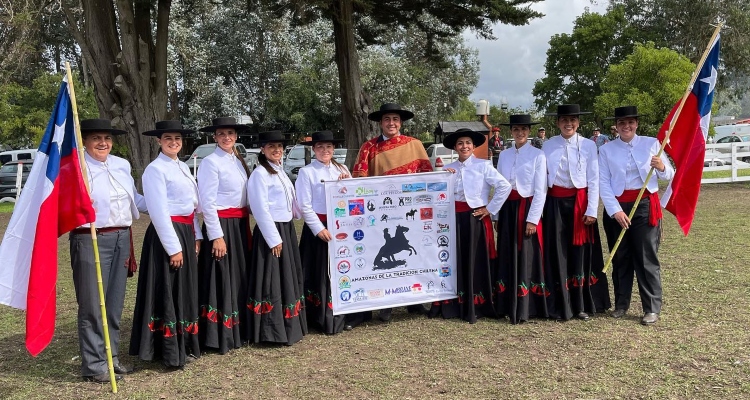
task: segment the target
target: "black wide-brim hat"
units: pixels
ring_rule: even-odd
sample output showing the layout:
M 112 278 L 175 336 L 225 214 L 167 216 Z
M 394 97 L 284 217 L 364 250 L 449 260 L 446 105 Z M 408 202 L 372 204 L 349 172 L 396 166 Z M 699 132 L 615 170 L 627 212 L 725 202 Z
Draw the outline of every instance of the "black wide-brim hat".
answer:
M 641 116 L 645 116 L 645 114 L 639 114 L 636 106 L 623 106 L 621 107 L 616 107 L 614 110 L 614 117 L 606 117 L 602 119 L 606 120 L 610 120 L 614 119 L 615 120 L 622 118 L 630 118 L 628 117 L 636 118 Z
M 455 149 L 455 146 L 458 139 L 462 137 L 467 137 L 471 138 L 475 148 L 480 146 L 487 140 L 484 134 L 466 128 L 462 128 L 446 136 L 443 140 L 443 145 L 447 148 L 451 149 Z
M 167 133 L 179 133 L 184 136 L 195 132 L 191 129 L 184 129 L 182 123 L 178 120 L 166 120 L 156 122 L 154 130 L 146 131 L 141 134 L 147 136 L 161 137 L 162 134 Z
M 250 127 L 247 125 L 237 123 L 235 117 L 221 117 L 212 119 L 212 125 L 198 129 L 202 132 L 214 132 L 218 129 L 223 128 L 228 128 L 235 129 L 238 133 L 249 129 Z
M 312 146 L 317 143 L 326 142 L 330 143 L 337 144 L 344 142 L 344 139 L 335 139 L 333 133 L 327 130 L 325 131 L 321 131 L 315 132 L 311 134 L 311 140 L 301 143 L 304 145 Z
M 126 131 L 113 128 L 110 120 L 106 119 L 86 119 L 80 121 L 80 129 L 82 134 L 88 133 L 101 132 L 105 132 L 109 133 L 113 135 L 119 135 L 126 134 Z
M 402 121 L 405 121 L 413 118 L 414 116 L 413 112 L 406 110 L 401 108 L 401 106 L 395 103 L 386 103 L 381 106 L 379 110 L 371 113 L 368 115 L 368 119 L 374 121 L 378 122 L 382 120 L 383 115 L 388 114 L 394 113 L 399 115 Z
M 286 145 L 290 142 L 287 138 L 285 134 L 277 130 L 272 131 L 260 132 L 256 141 L 252 142 L 261 146 L 263 146 L 268 143 L 273 143 L 278 142 Z
M 557 113 L 548 113 L 544 115 L 549 116 L 576 116 L 580 115 L 591 114 L 591 112 L 584 111 L 580 111 L 580 106 L 577 104 L 565 104 L 557 106 Z
M 515 115 L 509 115 L 509 123 L 501 123 L 497 125 L 507 126 L 520 125 L 525 125 L 530 126 L 539 124 L 541 122 L 532 121 L 531 115 L 527 114 L 519 114 Z

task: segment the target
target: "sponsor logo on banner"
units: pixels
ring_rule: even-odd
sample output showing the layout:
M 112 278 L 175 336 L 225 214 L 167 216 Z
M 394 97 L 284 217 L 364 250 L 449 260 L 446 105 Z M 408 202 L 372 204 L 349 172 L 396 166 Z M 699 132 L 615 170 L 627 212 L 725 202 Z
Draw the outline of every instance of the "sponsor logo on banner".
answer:
M 343 227 L 354 227 L 359 228 L 363 227 L 365 222 L 365 218 L 363 217 L 357 217 L 352 220 L 338 220 L 338 218 L 335 222 L 336 229 L 340 229 Z
M 438 233 L 445 233 L 450 231 L 449 226 L 449 224 L 438 223 Z
M 432 237 L 428 235 L 424 235 L 421 244 L 425 247 L 430 247 L 433 245 L 432 241 L 433 243 Z
M 337 249 L 336 254 L 336 258 L 347 258 L 351 256 L 350 249 L 346 246 L 342 246 Z
M 366 290 L 362 288 L 358 288 L 358 289 L 354 291 L 354 301 L 357 302 L 364 301 L 368 300 L 368 297 L 365 291 Z
M 417 211 L 416 209 L 411 209 L 405 213 L 405 217 L 408 221 L 410 217 L 413 221 L 415 219 L 415 215 Z
M 339 289 L 346 289 L 351 288 L 351 280 L 348 276 L 344 275 L 339 280 Z
M 347 216 L 347 213 L 345 208 L 335 208 L 334 211 L 334 216 L 338 218 L 342 218 Z
M 368 217 L 369 225 L 367 226 L 371 227 L 375 226 L 375 225 L 377 218 L 375 216 L 371 215 L 370 215 Z
M 348 190 L 347 187 L 341 187 L 338 191 L 339 194 L 347 194 Z
M 361 196 L 376 196 L 378 195 L 378 191 L 370 188 L 362 187 L 357 187 L 355 191 L 356 195 Z
M 441 280 L 441 287 L 436 289 L 436 285 L 434 281 L 429 281 L 427 285 L 426 293 L 432 294 L 436 294 L 440 293 L 449 292 L 446 285 L 445 285 L 444 281 Z
M 412 291 L 411 286 L 400 286 L 402 287 L 386 288 L 385 290 L 385 294 L 386 296 L 406 293 L 410 293 Z
M 362 270 L 365 268 L 366 264 L 366 262 L 364 258 L 357 258 L 355 261 L 355 268 L 358 270 Z
M 412 285 L 411 289 L 412 293 L 417 294 L 421 292 L 422 290 L 422 286 L 420 283 L 416 283 Z
M 420 208 L 420 219 L 423 220 L 429 220 L 433 219 L 433 209 L 431 208 Z
M 438 253 L 438 257 L 441 262 L 444 262 L 448 260 L 449 258 L 449 252 L 446 250 L 442 250 Z
M 359 243 L 354 246 L 354 250 L 355 254 L 360 255 L 362 255 L 365 251 L 365 247 L 363 244 L 359 244 Z
M 402 184 L 402 191 L 405 192 L 419 192 L 426 191 L 426 184 L 424 183 L 411 183 L 407 184 Z
M 347 260 L 343 260 L 338 263 L 337 268 L 338 272 L 342 274 L 345 274 L 349 272 L 351 268 L 351 264 Z
M 438 248 L 439 247 L 448 247 L 449 245 L 449 238 L 445 235 L 440 235 L 437 239 Z
M 385 197 L 383 200 L 382 205 L 386 206 L 386 205 L 390 206 L 393 205 L 393 201 L 391 197 Z
M 442 264 L 440 268 L 440 271 L 438 275 L 441 277 L 447 277 L 451 276 L 451 269 L 449 265 L 447 264 Z
M 441 205 L 444 204 L 448 204 L 448 197 L 446 193 L 439 193 L 435 201 L 435 204 Z
M 382 222 L 388 223 L 388 221 L 392 221 L 403 220 L 404 218 L 405 217 L 390 215 L 386 214 L 382 214 L 380 220 Z
M 395 279 L 419 275 L 424 274 L 439 274 L 440 270 L 439 268 L 425 268 L 423 269 L 417 269 L 389 272 L 375 273 L 370 275 L 356 276 L 351 279 L 353 283 L 359 282 L 384 280 L 391 279 Z
M 412 198 L 410 197 L 399 197 L 398 204 L 400 206 L 411 206 L 412 204 Z
M 428 233 L 432 232 L 433 231 L 432 222 L 434 221 L 429 221 L 429 220 L 427 221 L 423 221 L 423 232 Z
M 357 241 L 360 241 L 364 239 L 364 233 L 362 230 L 358 229 L 359 230 L 355 230 L 353 234 L 353 238 Z
M 420 205 L 427 205 L 432 204 L 434 198 L 430 195 L 424 194 L 425 195 L 421 195 L 414 197 L 414 200 L 415 204 Z
M 438 208 L 436 211 L 436 218 L 443 219 L 444 219 L 448 218 L 449 214 L 449 210 L 446 208 Z
M 351 293 L 347 290 L 345 290 L 340 293 L 340 298 L 344 303 L 351 301 Z
M 356 216 L 363 215 L 364 213 L 364 208 L 365 206 L 364 199 L 353 199 L 348 201 L 348 205 L 349 215 L 352 216 Z
M 401 194 L 402 192 L 396 185 L 392 184 L 390 184 L 387 188 L 386 190 L 380 192 L 381 195 L 386 196 Z
M 343 232 L 341 232 L 335 235 L 336 239 L 340 241 L 346 240 L 348 236 L 349 235 Z
M 384 297 L 385 294 L 383 289 L 371 289 L 367 291 L 367 296 L 372 299 L 376 298 L 380 298 Z
M 376 208 L 374 202 L 372 200 L 368 200 L 367 205 L 367 210 L 371 212 L 373 212 Z
M 447 182 L 435 182 L 433 183 L 429 183 L 427 187 L 427 190 L 431 192 L 435 192 L 446 191 L 447 189 Z

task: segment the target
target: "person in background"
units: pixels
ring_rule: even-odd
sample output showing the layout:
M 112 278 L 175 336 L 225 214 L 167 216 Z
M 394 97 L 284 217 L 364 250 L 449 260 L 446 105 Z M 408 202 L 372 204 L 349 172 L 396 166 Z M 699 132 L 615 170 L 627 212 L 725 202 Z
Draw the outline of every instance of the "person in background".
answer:
M 548 299 L 551 294 L 550 276 L 545 273 L 542 255 L 543 240 L 541 222 L 547 191 L 546 158 L 543 151 L 532 146 L 529 140 L 530 128 L 539 122 L 533 122 L 529 114 L 511 115 L 508 123 L 515 146 L 502 152 L 497 167 L 501 175 L 508 180 L 512 188 L 510 196 L 501 209 L 497 220 L 498 244 L 498 270 L 495 274 L 495 290 L 497 314 L 508 316 L 512 324 L 528 321 L 530 317 L 546 318 L 550 316 L 548 308 Z
M 532 146 L 533 146 L 539 149 L 542 149 L 544 142 L 546 142 L 546 131 L 544 127 L 539 127 L 537 131 L 537 135 L 536 136 L 532 141 Z
M 665 154 L 658 156 L 660 144 L 656 138 L 637 135 L 639 113 L 636 106 L 615 107 L 614 116 L 619 138 L 600 148 L 600 192 L 605 211 L 603 218 L 604 228 L 611 251 L 621 231 L 626 230 L 617 252 L 614 254 L 612 275 L 615 298 L 615 309 L 611 315 L 615 318 L 622 318 L 630 307 L 634 273 L 637 278 L 643 313 L 641 324 L 652 325 L 658 321 L 662 303 L 662 289 L 659 258 L 657 254 L 660 242 L 662 213 L 658 193 L 658 179 L 669 180 L 674 176 L 674 170 Z M 628 216 L 651 168 L 656 171 L 648 181 L 647 188 L 631 220 Z
M 205 239 L 199 260 L 200 269 L 199 302 L 201 318 L 199 328 L 201 346 L 216 349 L 223 354 L 242 345 L 242 325 L 247 324 L 247 264 L 250 258 L 250 236 L 248 220 L 249 212 L 246 187 L 249 174 L 248 167 L 234 148 L 239 132 L 248 129 L 247 125 L 238 124 L 233 117 L 213 118 L 212 125 L 199 129 L 203 132 L 213 132 L 213 138 L 217 145 L 215 151 L 203 159 L 197 172 L 198 191 L 203 214 L 204 224 L 202 234 Z
M 85 150 L 84 159 L 88 167 L 90 194 L 96 217 L 95 224 L 105 300 L 111 352 L 116 379 L 132 372 L 132 367 L 122 363 L 119 358 L 120 327 L 125 295 L 127 278 L 135 273 L 137 266 L 133 249 L 131 225 L 139 216 L 139 212 L 147 212 L 145 200 L 136 190 L 129 162 L 122 158 L 111 155 L 115 135 L 121 135 L 127 132 L 112 127 L 109 119 L 89 119 L 79 122 Z M 94 255 L 93 243 L 90 226 L 86 224 L 70 232 L 71 265 L 78 309 L 78 334 L 82 375 L 85 379 L 99 383 L 109 382 L 108 369 Z
M 345 327 L 345 315 L 333 316 L 331 288 L 328 266 L 328 243 L 333 239 L 327 228 L 325 181 L 344 179 L 351 177 L 349 170 L 333 158 L 335 146 L 344 140 L 335 138 L 330 130 L 312 133 L 311 140 L 302 144 L 312 147 L 315 157 L 311 163 L 300 169 L 295 184 L 298 204 L 305 222 L 300 241 L 300 251 L 304 273 L 306 308 L 308 322 L 315 325 L 326 334 L 340 333 Z
M 185 129 L 179 121 L 158 121 L 154 130 L 143 132 L 143 135 L 156 137 L 161 150 L 157 158 L 147 166 L 142 177 L 143 189 L 151 222 L 144 236 L 129 353 L 147 362 L 159 357 L 167 367 L 181 368 L 192 359 L 200 356 L 198 332 L 199 315 L 198 302 L 198 270 L 197 259 L 202 238 L 197 214 L 200 210 L 197 185 L 187 165 L 178 158 L 184 135 L 191 134 L 193 130 Z
M 561 133 L 545 142 L 543 148 L 547 162 L 547 179 L 548 191 L 544 209 L 543 228 L 543 256 L 546 270 L 551 274 L 551 298 L 549 310 L 550 316 L 562 320 L 568 320 L 574 317 L 584 321 L 590 319 L 590 314 L 602 312 L 611 306 L 606 277 L 602 272 L 604 264 L 597 221 L 599 198 L 599 168 L 596 145 L 591 141 L 582 137 L 577 131 L 580 123 L 580 116 L 589 112 L 581 112 L 578 104 L 557 105 L 557 112 L 548 115 L 554 116 Z
M 247 198 L 256 223 L 253 233 L 253 245 L 249 269 L 249 281 L 247 305 L 251 312 L 247 338 L 252 343 L 268 342 L 291 346 L 300 341 L 307 332 L 306 314 L 303 310 L 304 302 L 304 278 L 296 231 L 292 219 L 301 217 L 296 201 L 295 189 L 282 167 L 281 162 L 284 152 L 285 138 L 281 131 L 260 132 L 258 141 L 262 152 L 258 156 L 259 166 L 252 173 L 247 185 Z
M 595 143 L 598 149 L 603 145 L 609 142 L 609 140 L 606 136 L 601 134 L 600 130 L 597 126 L 593 131 L 591 138 Z
M 494 300 L 492 294 L 492 264 L 497 257 L 492 227 L 491 216 L 499 211 L 511 190 L 511 186 L 493 166 L 490 161 L 476 158 L 473 153 L 476 146 L 481 146 L 486 140 L 483 134 L 467 129 L 460 129 L 445 137 L 443 143 L 446 148 L 454 150 L 458 153 L 458 160 L 447 165 L 445 169 L 453 174 L 451 178 L 454 182 L 456 221 L 457 281 L 458 299 L 434 302 L 429 313 L 430 317 L 441 316 L 445 318 L 460 318 L 472 324 L 476 323 L 478 317 L 495 315 Z M 495 191 L 490 199 L 490 191 Z

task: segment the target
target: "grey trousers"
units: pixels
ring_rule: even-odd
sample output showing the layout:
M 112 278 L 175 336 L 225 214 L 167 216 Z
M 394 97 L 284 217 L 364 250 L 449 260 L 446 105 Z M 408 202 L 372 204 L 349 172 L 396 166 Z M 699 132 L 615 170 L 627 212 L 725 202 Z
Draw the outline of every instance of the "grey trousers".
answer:
M 82 367 L 81 372 L 83 376 L 93 376 L 108 372 L 97 280 L 92 240 L 90 234 L 70 234 L 71 263 L 78 307 L 78 333 Z M 126 228 L 97 235 L 109 334 L 113 360 L 116 364 L 119 347 L 121 317 L 124 303 L 127 275 L 126 261 L 130 255 L 129 232 Z

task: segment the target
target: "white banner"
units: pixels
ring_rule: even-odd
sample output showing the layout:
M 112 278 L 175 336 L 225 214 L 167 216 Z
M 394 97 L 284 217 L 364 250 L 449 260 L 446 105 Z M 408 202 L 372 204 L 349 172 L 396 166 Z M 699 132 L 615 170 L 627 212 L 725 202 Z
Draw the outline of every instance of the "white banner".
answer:
M 328 228 L 333 238 L 329 245 L 329 274 L 331 282 L 334 315 L 457 298 L 455 267 L 455 218 L 452 183 L 447 172 L 429 173 L 348 179 L 325 182 L 328 208 L 327 212 Z

